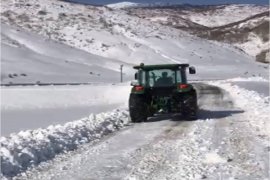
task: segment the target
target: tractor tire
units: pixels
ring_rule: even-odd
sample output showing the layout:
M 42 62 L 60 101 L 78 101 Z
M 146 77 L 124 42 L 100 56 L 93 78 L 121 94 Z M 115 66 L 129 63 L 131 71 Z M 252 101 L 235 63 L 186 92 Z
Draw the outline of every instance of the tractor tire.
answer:
M 197 120 L 197 113 L 198 109 L 197 100 L 197 95 L 195 90 L 193 90 L 188 94 L 187 99 L 187 103 L 184 105 L 183 110 L 183 115 L 186 119 L 190 121 L 195 120 Z
M 131 121 L 135 123 L 143 122 L 147 120 L 147 105 L 143 96 L 141 95 L 134 94 L 130 94 L 129 103 L 129 109 L 130 113 Z

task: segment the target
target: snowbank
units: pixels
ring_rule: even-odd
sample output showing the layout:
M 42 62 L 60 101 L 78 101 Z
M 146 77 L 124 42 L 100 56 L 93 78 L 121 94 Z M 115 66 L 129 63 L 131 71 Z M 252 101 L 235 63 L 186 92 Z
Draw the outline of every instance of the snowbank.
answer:
M 255 91 L 245 89 L 240 87 L 236 85 L 232 85 L 227 79 L 227 81 L 213 82 L 210 84 L 215 85 L 227 90 L 233 98 L 235 101 L 236 106 L 237 106 L 242 109 L 245 110 L 246 117 L 249 117 L 245 120 L 249 123 L 251 129 L 253 130 L 255 134 L 259 134 L 261 136 L 268 137 L 269 139 L 270 135 L 270 124 L 269 120 L 270 116 L 269 114 L 270 108 L 269 104 L 270 102 L 270 97 L 268 96 L 264 96 Z M 267 138 L 266 137 L 265 144 L 269 143 Z
M 8 177 L 12 177 L 19 173 L 24 171 L 28 168 L 36 165 L 44 161 L 54 158 L 56 154 L 57 154 L 76 149 L 81 144 L 87 143 L 100 138 L 122 127 L 129 122 L 128 113 L 126 110 L 118 110 L 118 109 L 111 112 L 94 115 L 92 114 L 87 118 L 72 122 L 67 123 L 64 125 L 49 126 L 48 128 L 44 129 L 31 130 L 27 131 L 22 131 L 17 134 L 12 134 L 7 137 L 0 137 L 1 147 L 0 152 L 1 158 L 1 176 Z

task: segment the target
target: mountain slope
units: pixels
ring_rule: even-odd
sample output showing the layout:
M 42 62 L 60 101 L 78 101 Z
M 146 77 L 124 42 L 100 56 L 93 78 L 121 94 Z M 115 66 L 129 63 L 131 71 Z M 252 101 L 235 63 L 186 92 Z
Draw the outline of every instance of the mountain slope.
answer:
M 119 62 L 111 59 L 102 57 L 88 53 L 54 41 L 49 40 L 38 35 L 21 30 L 21 29 L 2 24 L 1 28 L 2 48 L 1 63 L 2 67 L 1 74 L 1 83 L 7 84 L 8 83 L 47 83 L 88 82 L 119 82 Z
M 206 41 L 191 35 L 181 30 L 166 26 L 144 19 L 130 15 L 124 10 L 114 10 L 104 7 L 96 7 L 49 0 L 45 2 L 44 0 L 22 2 L 17 0 L 14 4 L 3 0 L 1 18 L 3 23 L 18 26 L 28 31 L 39 34 L 48 38 L 88 52 L 103 57 L 112 59 L 118 65 L 106 65 L 106 68 L 113 68 L 116 72 L 121 64 L 127 64 L 124 68 L 126 76 L 134 74 L 129 66 L 143 62 L 147 64 L 170 63 L 188 63 L 197 66 L 199 74 L 193 78 L 230 78 L 238 76 L 248 76 L 261 74 L 258 69 L 249 67 L 260 67 L 252 62 L 250 58 L 240 51 L 231 46 L 220 43 Z M 232 69 L 232 73 L 227 73 L 227 69 Z M 244 66 L 242 62 L 245 62 Z
M 126 10 L 131 15 L 154 22 L 186 31 L 200 37 L 212 40 L 219 41 L 234 45 L 235 47 L 239 48 L 248 54 L 254 57 L 264 52 L 268 52 L 269 46 L 269 6 L 243 5 L 229 5 L 207 6 L 194 6 L 176 5 L 174 6 L 154 7 L 130 8 Z M 269 62 L 269 58 L 261 58 L 266 56 L 259 56 L 261 62 Z
M 213 40 L 223 41 L 227 43 L 231 43 L 249 53 L 250 55 L 255 56 L 259 54 L 264 51 L 269 51 L 269 11 L 268 11 L 255 15 L 243 20 L 222 26 L 209 29 L 210 30 L 203 32 L 204 31 L 198 32 L 198 36 Z M 269 59 L 265 58 L 264 62 L 268 62 L 269 64 Z
M 248 17 L 268 11 L 269 7 L 267 6 L 263 6 L 244 4 L 240 5 L 234 4 L 227 4 L 229 5 L 224 5 L 210 6 L 203 8 L 196 8 L 192 10 L 184 11 L 182 17 L 207 27 L 217 27 L 226 25 L 235 22 L 248 18 Z

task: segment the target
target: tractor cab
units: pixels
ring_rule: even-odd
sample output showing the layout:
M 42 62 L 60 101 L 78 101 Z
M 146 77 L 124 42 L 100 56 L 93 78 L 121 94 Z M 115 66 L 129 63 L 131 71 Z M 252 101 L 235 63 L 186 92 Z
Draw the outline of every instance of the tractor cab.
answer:
M 135 81 L 133 81 L 131 85 L 134 86 L 133 91 L 133 93 L 144 93 L 145 90 L 160 91 L 160 94 L 163 90 L 167 92 L 161 94 L 167 94 L 172 91 L 174 90 L 178 90 L 183 91 L 188 88 L 186 74 L 186 69 L 189 67 L 189 70 L 190 74 L 195 74 L 195 68 L 191 67 L 187 64 L 174 64 L 150 65 L 146 65 L 142 64 L 138 66 L 133 66 L 135 67 L 133 68 L 138 70 L 136 74 L 135 75 Z
M 192 84 L 187 84 L 186 69 L 189 68 L 189 74 L 195 74 L 195 68 L 191 67 L 187 64 L 173 64 L 151 65 L 147 65 L 141 64 L 138 66 L 133 66 L 137 71 L 135 75 L 135 81 L 132 82 L 132 87 L 129 100 L 129 108 L 131 120 L 133 122 L 142 122 L 147 120 L 147 118 L 159 113 L 163 112 L 168 113 L 180 113 L 189 119 L 196 119 L 197 105 L 197 98 L 196 91 Z

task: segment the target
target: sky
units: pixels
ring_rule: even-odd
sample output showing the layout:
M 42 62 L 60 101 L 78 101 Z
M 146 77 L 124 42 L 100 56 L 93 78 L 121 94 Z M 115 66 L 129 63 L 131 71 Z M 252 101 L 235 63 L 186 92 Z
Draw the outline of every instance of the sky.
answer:
M 267 4 L 270 2 L 267 0 L 162 0 L 139 0 L 117 0 L 71 0 L 69 1 L 80 2 L 90 4 L 108 4 L 126 1 L 130 2 L 145 3 L 153 3 L 157 2 L 179 4 L 185 3 L 192 4 L 196 4 L 200 5 L 201 4 L 205 5 L 218 4 L 258 4 L 262 5 Z

